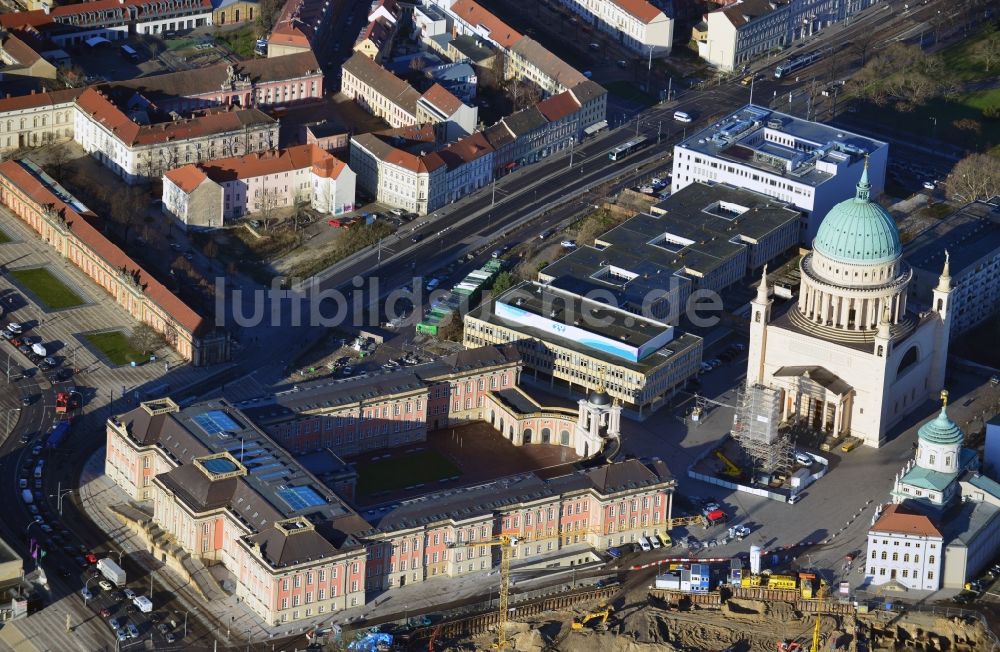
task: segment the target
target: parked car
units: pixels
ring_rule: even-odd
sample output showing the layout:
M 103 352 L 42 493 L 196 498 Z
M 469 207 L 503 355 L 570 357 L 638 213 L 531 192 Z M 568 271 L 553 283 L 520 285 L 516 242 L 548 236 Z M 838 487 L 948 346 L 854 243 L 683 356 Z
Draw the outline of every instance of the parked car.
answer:
M 576 244 L 574 240 L 563 240 L 560 244 L 563 248 L 567 248 L 569 249 L 576 248 Z
M 123 588 L 123 593 L 126 599 L 131 600 L 137 595 L 133 590 L 129 588 L 125 588 L 124 590 Z
M 815 460 L 812 456 L 806 453 L 799 451 L 795 451 L 795 461 L 804 466 L 809 466 L 813 464 Z
M 98 559 L 96 555 L 91 552 L 87 552 L 84 556 L 89 564 L 97 564 Z
M 23 332 L 23 328 L 21 324 L 17 322 L 11 322 L 7 324 L 6 330 L 15 335 L 19 335 Z
M 936 187 L 936 182 L 932 180 L 928 180 L 923 182 L 923 188 L 927 190 L 934 190 Z
M 112 584 L 107 580 L 102 580 L 98 583 L 102 590 L 110 592 L 114 588 Z
M 138 629 L 134 623 L 129 622 L 126 627 L 130 638 L 138 638 L 139 634 Z
M 115 634 L 118 642 L 124 642 L 128 640 L 128 636 L 124 630 L 119 628 L 115 630 Z

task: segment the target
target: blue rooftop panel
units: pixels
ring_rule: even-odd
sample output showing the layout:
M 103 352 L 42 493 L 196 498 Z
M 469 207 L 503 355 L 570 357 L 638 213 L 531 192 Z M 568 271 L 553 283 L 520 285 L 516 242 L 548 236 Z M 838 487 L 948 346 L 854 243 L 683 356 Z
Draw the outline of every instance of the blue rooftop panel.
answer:
M 216 459 L 203 460 L 202 465 L 209 471 L 214 474 L 219 475 L 233 472 L 237 470 L 238 468 L 231 460 L 223 458 L 214 458 Z
M 220 410 L 214 410 L 197 415 L 193 417 L 194 422 L 205 432 L 210 435 L 222 432 L 240 432 L 243 428 L 227 414 Z
M 306 486 L 298 486 L 279 490 L 275 493 L 294 511 L 298 511 L 310 507 L 322 506 L 326 504 L 326 500 L 315 491 L 312 487 Z

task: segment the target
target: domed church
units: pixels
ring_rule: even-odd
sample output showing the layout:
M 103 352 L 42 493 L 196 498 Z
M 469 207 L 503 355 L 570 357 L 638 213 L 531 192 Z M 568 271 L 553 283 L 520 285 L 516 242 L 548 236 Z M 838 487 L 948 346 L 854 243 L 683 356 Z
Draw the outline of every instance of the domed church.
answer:
M 766 270 L 752 304 L 747 382 L 781 390 L 783 423 L 796 423 L 831 434 L 860 437 L 866 445 L 879 447 L 885 440 L 887 432 L 914 408 L 935 395 L 943 388 L 950 324 L 950 280 L 947 258 L 937 287 L 933 291 L 932 311 L 919 314 L 907 310 L 907 289 L 914 273 L 903 260 L 900 234 L 893 219 L 871 196 L 866 163 L 853 197 L 834 206 L 822 221 L 811 249 L 800 261 L 801 282 L 797 301 L 776 307 L 769 297 Z

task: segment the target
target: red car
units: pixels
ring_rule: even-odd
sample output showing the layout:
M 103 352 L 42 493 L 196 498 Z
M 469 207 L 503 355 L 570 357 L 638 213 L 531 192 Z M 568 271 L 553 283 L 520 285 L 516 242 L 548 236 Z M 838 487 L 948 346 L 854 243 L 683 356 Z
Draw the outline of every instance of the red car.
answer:
M 102 608 L 100 612 L 101 617 L 105 618 L 109 618 L 111 614 L 110 610 L 107 608 Z
M 86 561 L 90 564 L 92 565 L 96 564 L 98 560 L 97 556 L 93 553 L 87 553 L 85 556 Z
M 338 219 L 332 219 L 328 220 L 328 225 L 335 228 L 339 228 L 343 226 L 343 223 Z

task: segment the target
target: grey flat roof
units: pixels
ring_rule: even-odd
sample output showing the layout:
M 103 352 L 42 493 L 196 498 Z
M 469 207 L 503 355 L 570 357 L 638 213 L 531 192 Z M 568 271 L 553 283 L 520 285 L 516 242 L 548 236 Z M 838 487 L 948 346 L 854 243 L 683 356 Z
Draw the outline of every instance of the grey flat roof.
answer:
M 886 143 L 824 124 L 810 121 L 755 105 L 746 105 L 682 141 L 676 147 L 756 168 L 764 172 L 781 176 L 807 185 L 818 186 L 834 176 L 813 167 L 814 160 L 840 161 L 860 157 L 885 147 Z M 768 127 L 794 138 L 797 147 L 764 139 L 761 132 Z M 790 170 L 767 161 L 792 161 Z
M 634 347 L 640 347 L 670 328 L 668 324 L 616 309 L 606 307 L 595 301 L 585 300 L 573 293 L 563 292 L 539 283 L 521 283 L 498 296 L 496 300 L 533 314 L 556 322 L 574 326 L 601 336 L 625 342 Z
M 552 286 L 583 293 L 590 289 L 602 288 L 611 291 L 631 306 L 639 307 L 652 290 L 668 290 L 671 276 L 686 278 L 685 271 L 706 276 L 729 261 L 746 247 L 762 240 L 769 234 L 800 218 L 800 212 L 777 200 L 762 194 L 725 185 L 695 182 L 652 207 L 650 213 L 637 215 L 595 239 L 603 248 L 581 247 L 544 268 L 544 276 L 553 277 Z M 636 276 L 629 281 L 617 276 L 605 278 L 597 273 L 608 265 L 627 270 Z
M 698 344 L 701 338 L 691 334 L 681 332 L 675 328 L 673 339 L 654 353 L 648 355 L 638 362 L 632 362 L 583 345 L 572 339 L 559 337 L 550 331 L 528 326 L 499 317 L 494 313 L 491 302 L 486 302 L 468 314 L 475 318 L 522 333 L 525 337 L 551 343 L 603 361 L 609 364 L 633 370 L 644 374 L 669 363 L 677 356 Z M 612 321 L 610 326 L 600 328 L 600 334 L 615 338 L 615 333 L 628 333 L 637 339 L 630 339 L 629 344 L 636 346 L 640 345 L 640 341 L 648 341 L 650 334 L 640 330 L 634 323 L 643 318 L 627 313 L 606 310 L 596 313 L 601 317 L 609 317 Z M 500 296 L 506 298 L 526 284 L 522 283 Z M 565 308 L 557 309 L 557 320 L 566 313 Z M 540 299 L 532 303 L 537 311 L 540 307 Z M 634 325 L 629 326 L 625 323 L 629 318 Z M 525 304 L 521 304 L 517 308 L 528 309 Z M 570 303 L 575 298 L 569 295 Z
M 579 469 L 565 475 L 544 479 L 534 473 L 527 473 L 506 477 L 479 485 L 452 489 L 401 502 L 388 508 L 367 512 L 374 529 L 361 535 L 368 535 L 421 526 L 446 520 L 462 521 L 494 514 L 509 505 L 530 502 L 573 492 L 591 489 L 607 494 L 673 481 L 669 469 L 662 461 L 655 459 L 645 462 L 633 459 L 589 469 Z
M 480 348 L 462 350 L 420 365 L 378 371 L 348 378 L 325 378 L 278 388 L 272 393 L 242 401 L 237 406 L 250 418 L 263 423 L 286 420 L 301 412 L 330 410 L 362 401 L 377 401 L 381 398 L 408 392 L 423 392 L 435 379 L 455 373 L 513 363 L 520 358 L 513 347 L 497 346 L 485 346 Z
M 959 543 L 968 547 L 990 523 L 1000 515 L 1000 508 L 987 503 L 973 502 L 962 502 L 956 509 L 948 511 L 942 519 L 943 523 L 942 532 L 945 546 Z
M 912 267 L 937 274 L 943 270 L 944 252 L 948 250 L 950 257 L 950 272 L 953 277 L 958 277 L 970 266 L 989 254 L 1000 249 L 1000 207 L 983 202 L 974 202 L 964 206 L 954 213 L 936 222 L 906 244 L 904 248 L 904 258 Z

